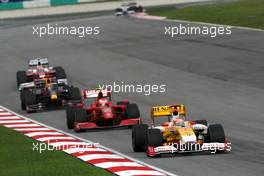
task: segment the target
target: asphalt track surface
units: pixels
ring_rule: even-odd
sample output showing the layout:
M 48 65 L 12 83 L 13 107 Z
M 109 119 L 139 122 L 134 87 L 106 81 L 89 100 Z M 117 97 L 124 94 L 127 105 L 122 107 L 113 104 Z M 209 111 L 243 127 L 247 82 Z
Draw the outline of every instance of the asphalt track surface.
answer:
M 106 16 L 66 20 L 58 20 L 54 19 L 49 23 L 56 24 L 77 26 L 82 25 L 101 26 L 101 35 L 83 38 L 64 36 L 50 36 L 42 38 L 32 35 L 32 25 L 44 22 L 38 19 L 13 21 L 2 21 L 0 28 L 0 49 L 1 53 L 0 76 L 1 83 L 0 90 L 1 105 L 23 114 L 33 119 L 59 129 L 93 141 L 98 142 L 105 146 L 119 151 L 125 154 L 178 175 L 212 175 L 216 176 L 229 175 L 237 176 L 264 175 L 264 153 L 263 149 L 264 99 L 264 33 L 255 31 L 232 29 L 232 35 L 213 38 L 206 36 L 180 36 L 172 39 L 164 35 L 164 26 L 177 25 L 175 22 L 156 21 L 135 19 L 124 17 L 115 17 L 111 15 Z M 231 153 L 213 155 L 209 154 L 188 154 L 162 157 L 153 159 L 149 158 L 143 153 L 133 153 L 131 146 L 131 129 L 117 129 L 76 133 L 66 128 L 66 121 L 65 112 L 61 110 L 31 114 L 27 114 L 21 111 L 15 76 L 17 70 L 25 69 L 29 57 L 47 57 L 54 66 L 63 66 L 67 72 L 70 83 L 81 88 L 90 88 L 102 83 L 123 82 L 139 84 L 166 84 L 166 92 L 147 96 L 143 94 L 124 93 L 112 94 L 115 100 L 127 98 L 132 102 L 138 103 L 141 111 L 141 115 L 146 123 L 151 118 L 149 113 L 151 106 L 175 103 L 186 103 L 189 119 L 206 119 L 210 122 L 223 124 L 227 137 L 231 140 L 233 147 Z

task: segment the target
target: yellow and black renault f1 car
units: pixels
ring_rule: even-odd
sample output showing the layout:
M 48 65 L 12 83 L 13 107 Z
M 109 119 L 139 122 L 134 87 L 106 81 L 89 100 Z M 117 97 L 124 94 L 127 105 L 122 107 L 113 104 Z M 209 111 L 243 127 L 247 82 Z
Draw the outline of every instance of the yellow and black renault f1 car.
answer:
M 146 151 L 147 156 L 153 157 L 165 153 L 176 153 L 197 152 L 208 151 L 212 153 L 219 152 L 226 152 L 231 151 L 231 143 L 227 141 L 222 125 L 218 124 L 210 124 L 205 120 L 195 120 L 191 121 L 186 119 L 185 114 L 185 106 L 182 104 L 175 105 L 161 106 L 152 107 L 151 112 L 151 116 L 152 124 L 149 126 L 145 124 L 141 124 L 133 126 L 132 131 L 132 147 L 135 152 Z M 165 122 L 160 119 L 165 119 Z

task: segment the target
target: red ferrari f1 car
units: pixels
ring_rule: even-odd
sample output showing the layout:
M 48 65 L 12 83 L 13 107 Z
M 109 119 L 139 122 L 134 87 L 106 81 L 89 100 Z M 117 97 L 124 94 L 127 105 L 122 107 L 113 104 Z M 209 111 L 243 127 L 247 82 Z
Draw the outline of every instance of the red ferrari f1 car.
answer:
M 67 123 L 68 129 L 73 129 L 77 132 L 82 131 L 86 129 L 96 129 L 114 127 L 119 127 L 126 126 L 130 127 L 137 124 L 141 124 L 140 112 L 137 104 L 131 103 L 127 100 L 120 101 L 115 104 L 111 101 L 111 92 L 108 90 L 97 89 L 95 90 L 83 90 L 83 99 L 82 103 L 75 105 L 69 104 L 66 110 Z M 92 99 L 92 103 L 86 102 Z

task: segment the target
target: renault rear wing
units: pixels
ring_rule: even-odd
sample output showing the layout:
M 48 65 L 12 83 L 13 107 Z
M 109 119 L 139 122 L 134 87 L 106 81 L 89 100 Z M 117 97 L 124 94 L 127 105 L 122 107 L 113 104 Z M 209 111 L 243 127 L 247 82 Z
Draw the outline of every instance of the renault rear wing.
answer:
M 186 111 L 185 113 L 185 105 L 181 104 L 178 104 L 174 105 L 170 105 L 160 106 L 156 106 L 151 108 L 151 117 L 153 121 L 154 119 L 154 118 L 158 117 L 169 116 L 175 111 L 177 111 L 179 114 L 184 115 L 185 115 Z

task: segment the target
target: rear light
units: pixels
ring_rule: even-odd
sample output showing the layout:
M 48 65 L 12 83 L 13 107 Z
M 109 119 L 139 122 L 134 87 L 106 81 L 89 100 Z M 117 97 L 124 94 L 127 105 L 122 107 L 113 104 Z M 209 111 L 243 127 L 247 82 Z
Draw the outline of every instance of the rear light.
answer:
M 107 96 L 110 97 L 111 95 L 111 91 L 109 87 L 107 87 Z
M 191 125 L 195 125 L 197 123 L 193 121 L 192 120 Z
M 126 104 L 130 103 L 129 102 L 129 101 L 130 100 L 126 99 L 122 101 Z
M 80 103 L 79 103 L 75 105 L 77 106 L 75 107 L 79 108 L 83 108 L 84 105 Z
M 147 155 L 152 157 L 156 155 L 155 148 L 152 146 L 148 146 L 147 149 Z

